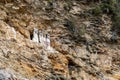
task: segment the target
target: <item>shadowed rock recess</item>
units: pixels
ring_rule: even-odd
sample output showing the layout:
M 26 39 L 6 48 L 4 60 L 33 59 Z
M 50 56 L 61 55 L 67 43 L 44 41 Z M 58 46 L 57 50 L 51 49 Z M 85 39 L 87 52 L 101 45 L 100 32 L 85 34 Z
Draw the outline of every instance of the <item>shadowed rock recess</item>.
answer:
M 118 1 L 116 0 L 108 0 L 110 1 L 104 0 L 0 0 L 0 80 L 120 80 L 120 37 L 118 29 L 115 29 L 117 26 L 112 30 L 115 20 L 111 17 L 117 16 L 118 17 L 114 10 L 116 7 L 112 7 L 118 3 L 116 2 L 108 2 L 111 1 Z M 115 23 L 119 25 L 119 21 Z

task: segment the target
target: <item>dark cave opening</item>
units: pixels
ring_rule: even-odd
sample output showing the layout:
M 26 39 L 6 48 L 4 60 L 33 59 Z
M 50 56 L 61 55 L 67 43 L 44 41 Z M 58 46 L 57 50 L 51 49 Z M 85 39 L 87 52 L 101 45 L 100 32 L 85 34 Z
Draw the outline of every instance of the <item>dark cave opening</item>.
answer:
M 30 33 L 30 38 L 32 41 L 33 37 L 33 33 Z

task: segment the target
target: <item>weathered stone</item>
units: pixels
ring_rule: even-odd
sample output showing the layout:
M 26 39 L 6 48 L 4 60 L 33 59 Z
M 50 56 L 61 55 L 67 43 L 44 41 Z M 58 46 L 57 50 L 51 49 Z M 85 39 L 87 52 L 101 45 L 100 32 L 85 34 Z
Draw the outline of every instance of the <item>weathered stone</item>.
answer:
M 87 55 L 89 54 L 85 47 L 76 46 L 75 49 L 75 50 L 77 57 L 86 58 L 87 59 L 88 58 Z
M 74 6 L 70 12 L 70 13 L 75 14 L 79 14 L 80 12 L 81 11 L 82 11 L 80 7 L 76 6 Z
M 120 52 L 119 47 L 120 49 L 119 43 L 120 41 L 118 37 L 118 44 L 112 44 L 109 42 L 112 37 L 111 31 L 111 21 L 110 16 L 101 13 L 101 16 L 94 16 L 92 13 L 92 9 L 97 5 L 99 5 L 96 0 L 96 4 L 86 4 L 84 0 L 80 1 L 76 0 L 43 0 L 45 1 L 39 0 L 0 0 L 0 79 L 7 80 L 8 76 L 12 80 L 44 80 L 48 77 L 54 76 L 54 78 L 49 78 L 52 80 L 57 77 L 63 76 L 66 78 L 73 80 L 108 80 L 106 79 L 113 80 L 119 80 L 119 73 L 120 69 L 119 67 L 120 63 L 120 59 L 119 54 Z M 49 33 L 51 38 L 47 40 L 51 46 L 48 51 L 46 47 L 39 43 L 35 43 L 30 39 L 32 39 L 33 29 L 36 28 L 45 31 Z M 68 21 L 67 26 L 63 25 L 67 19 Z M 5 69 L 9 67 L 9 70 Z M 114 42 L 115 37 L 113 37 Z M 67 29 L 69 26 L 69 30 Z M 63 80 L 63 78 L 60 79 Z
M 63 56 L 65 55 L 59 54 L 51 54 L 49 57 L 51 60 L 53 67 L 54 74 L 62 75 L 68 78 L 69 77 L 68 66 L 67 68 L 68 60 Z
M 7 15 L 5 11 L 0 10 L 0 20 L 4 20 L 7 19 Z
M 1 0 L 0 2 L 5 3 L 9 3 L 15 1 L 13 0 Z
M 39 43 L 38 34 L 39 33 L 38 29 L 34 28 L 33 32 L 33 36 L 32 40 L 35 42 Z
M 114 74 L 113 77 L 118 80 L 120 79 L 120 73 L 116 73 L 118 74 Z
M 27 3 L 31 4 L 36 0 L 25 0 Z
M 6 39 L 13 39 L 11 38 L 16 39 L 17 34 L 14 28 L 9 26 L 9 25 L 2 21 L 0 21 L 1 25 L 0 24 L 1 30 L 1 31 L 5 31 L 4 37 L 6 37 Z

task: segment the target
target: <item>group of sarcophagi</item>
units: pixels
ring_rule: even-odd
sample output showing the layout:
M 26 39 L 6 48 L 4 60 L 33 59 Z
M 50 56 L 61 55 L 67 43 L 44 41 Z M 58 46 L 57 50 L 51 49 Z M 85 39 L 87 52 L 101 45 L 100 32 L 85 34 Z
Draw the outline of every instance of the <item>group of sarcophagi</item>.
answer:
M 32 40 L 37 43 L 39 43 L 45 47 L 47 49 L 51 48 L 50 47 L 50 35 L 46 32 L 42 30 L 37 30 L 39 29 L 35 28 L 34 27 Z

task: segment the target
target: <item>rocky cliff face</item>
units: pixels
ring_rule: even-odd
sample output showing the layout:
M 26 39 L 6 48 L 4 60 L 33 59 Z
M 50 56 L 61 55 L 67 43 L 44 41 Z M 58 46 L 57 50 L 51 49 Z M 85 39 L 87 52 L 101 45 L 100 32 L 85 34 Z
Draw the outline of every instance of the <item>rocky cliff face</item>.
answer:
M 88 2 L 84 0 L 0 0 L 0 80 L 57 80 L 120 80 L 120 54 L 119 35 L 116 36 L 117 41 L 111 40 L 113 36 L 111 30 L 111 26 L 112 22 L 109 15 L 103 14 L 97 16 L 93 14 L 92 10 L 95 6 L 100 4 L 100 1 L 93 2 Z M 34 27 L 40 30 L 44 30 L 50 34 L 51 40 L 51 46 L 53 49 L 53 51 L 46 50 L 44 46 L 39 43 L 34 42 L 31 40 L 33 32 Z

